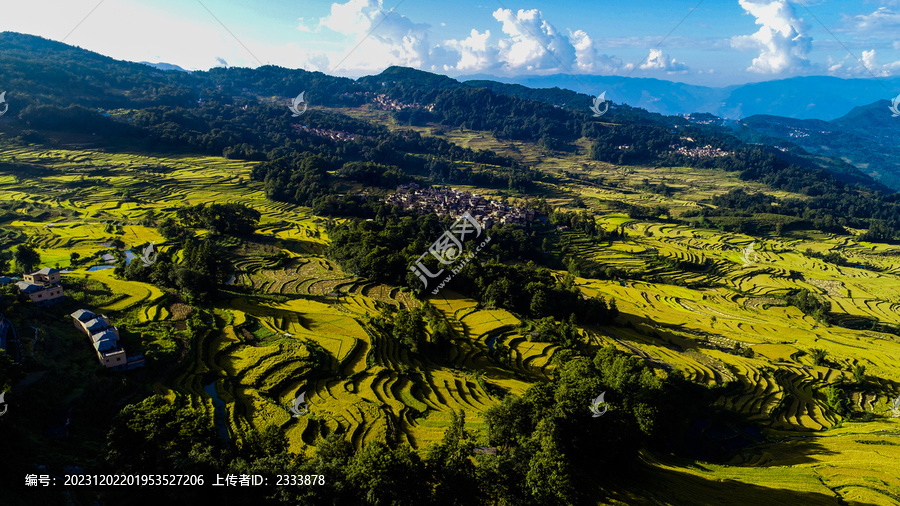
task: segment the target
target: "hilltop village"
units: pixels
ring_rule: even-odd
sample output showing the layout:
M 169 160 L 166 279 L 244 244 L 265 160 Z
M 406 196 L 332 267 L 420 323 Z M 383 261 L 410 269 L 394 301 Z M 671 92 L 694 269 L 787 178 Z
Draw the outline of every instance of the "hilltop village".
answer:
M 387 202 L 407 210 L 414 208 L 421 216 L 432 212 L 443 218 L 446 214 L 456 218 L 467 212 L 483 227 L 488 228 L 496 224 L 513 224 L 524 225 L 531 222 L 535 219 L 535 210 L 511 206 L 495 200 L 489 200 L 479 195 L 448 188 L 421 188 L 415 183 L 408 185 L 399 185 L 396 192 L 387 198 Z

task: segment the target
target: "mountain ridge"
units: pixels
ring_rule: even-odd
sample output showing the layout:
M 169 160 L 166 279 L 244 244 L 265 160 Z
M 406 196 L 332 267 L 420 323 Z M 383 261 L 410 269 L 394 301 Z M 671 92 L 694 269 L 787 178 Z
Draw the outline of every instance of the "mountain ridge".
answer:
M 595 96 L 607 90 L 607 99 L 663 114 L 678 115 L 697 113 L 710 113 L 728 119 L 738 119 L 755 115 L 766 114 L 803 119 L 821 119 L 827 121 L 841 117 L 857 106 L 888 98 L 892 89 L 900 90 L 900 78 L 846 79 L 830 76 L 802 76 L 722 87 L 712 87 L 682 83 L 653 78 L 637 78 L 617 76 L 596 76 L 561 74 L 545 76 L 521 76 L 509 78 L 480 74 L 456 77 L 463 82 L 476 81 L 493 81 L 506 84 L 517 84 L 533 88 L 563 88 Z

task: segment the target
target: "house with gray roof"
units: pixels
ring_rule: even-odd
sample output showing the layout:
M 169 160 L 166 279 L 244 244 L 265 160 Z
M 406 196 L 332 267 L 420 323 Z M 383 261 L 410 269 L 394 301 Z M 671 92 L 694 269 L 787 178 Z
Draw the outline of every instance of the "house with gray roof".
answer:
M 70 314 L 74 319 L 79 322 L 86 322 L 96 318 L 96 314 L 88 310 L 84 309 L 80 309 Z M 80 324 L 75 326 L 80 329 Z
M 143 366 L 143 357 L 136 358 L 134 362 L 130 360 L 120 342 L 120 335 L 118 330 L 105 315 L 99 315 L 87 309 L 80 309 L 70 314 L 75 326 L 90 338 L 101 364 L 108 368 L 120 370 Z
M 64 297 L 63 288 L 61 284 L 61 275 L 58 269 L 45 267 L 37 271 L 23 274 L 23 280 L 16 282 L 16 285 L 23 294 L 27 295 L 32 302 L 41 305 L 48 305 L 60 302 Z

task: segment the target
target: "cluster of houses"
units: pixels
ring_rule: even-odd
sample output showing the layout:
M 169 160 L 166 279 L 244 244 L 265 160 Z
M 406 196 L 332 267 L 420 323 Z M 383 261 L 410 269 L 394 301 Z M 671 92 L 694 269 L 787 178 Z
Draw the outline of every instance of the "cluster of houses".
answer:
M 379 109 L 391 111 L 398 111 L 409 108 L 418 109 L 423 109 L 428 111 L 432 111 L 434 107 L 434 104 L 422 105 L 416 102 L 410 103 L 404 103 L 389 97 L 383 94 L 376 94 L 372 100 L 372 104 Z
M 99 315 L 87 309 L 79 309 L 70 315 L 73 319 L 75 327 L 81 331 L 89 337 L 96 352 L 99 360 L 102 365 L 110 369 L 119 370 L 133 369 L 144 365 L 144 357 L 140 355 L 128 356 L 121 344 L 118 330 L 105 315 Z
M 357 138 L 359 135 L 348 132 L 329 129 L 312 128 L 297 124 L 290 124 L 295 130 L 308 132 L 314 135 L 328 138 L 333 141 L 351 141 Z
M 668 147 L 677 153 L 694 158 L 702 158 L 719 157 L 728 155 L 728 152 L 718 148 L 715 148 L 710 145 L 706 145 L 702 147 L 694 147 L 690 148 L 677 144 L 673 144 Z M 680 139 L 689 143 L 694 143 L 694 139 L 687 137 L 683 137 Z
M 99 315 L 87 309 L 79 309 L 70 315 L 74 321 L 75 327 L 89 337 L 101 364 L 109 369 L 126 370 L 144 366 L 146 362 L 142 354 L 128 356 L 121 344 L 118 330 L 105 315 Z M 54 304 L 63 301 L 64 295 L 61 280 L 61 273 L 59 269 L 45 267 L 37 271 L 23 274 L 23 280 L 16 282 L 17 288 L 33 302 L 42 306 Z M 14 326 L 0 314 L 0 347 L 9 351 L 18 342 Z M 0 283 L 5 284 L 11 281 L 8 277 L 0 277 Z
M 724 126 L 728 124 L 729 120 L 724 119 L 709 113 L 691 113 L 689 114 L 682 114 L 680 115 L 692 123 L 706 125 L 715 125 Z
M 446 215 L 456 218 L 467 212 L 483 227 L 488 228 L 496 224 L 514 224 L 525 225 L 535 219 L 535 210 L 510 206 L 494 200 L 488 200 L 479 195 L 448 188 L 421 188 L 415 184 L 398 186 L 396 192 L 387 198 L 387 202 L 407 210 L 412 209 L 423 215 L 433 212 L 442 217 Z
M 709 145 L 707 145 L 702 147 L 688 148 L 681 146 L 674 150 L 679 154 L 694 158 L 706 158 L 726 156 L 730 153 L 719 148 L 715 148 Z

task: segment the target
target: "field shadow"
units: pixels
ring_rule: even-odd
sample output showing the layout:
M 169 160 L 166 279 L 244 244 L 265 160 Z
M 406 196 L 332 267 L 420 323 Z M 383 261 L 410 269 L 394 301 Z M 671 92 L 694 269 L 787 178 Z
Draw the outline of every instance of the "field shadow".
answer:
M 321 255 L 325 247 L 323 244 L 313 241 L 305 241 L 301 239 L 285 238 L 280 238 L 272 235 L 268 235 L 259 233 L 256 233 L 252 236 L 251 241 L 263 245 L 273 246 L 279 249 L 287 249 L 291 251 L 301 251 L 310 255 Z
M 817 441 L 817 437 L 798 434 L 784 437 L 774 441 L 769 441 L 745 448 L 738 452 L 732 462 L 740 459 L 746 463 L 752 463 L 753 467 L 786 466 L 795 466 L 805 464 L 821 464 L 822 459 L 839 453 L 826 448 Z
M 769 487 L 718 477 L 712 475 L 708 478 L 687 472 L 646 466 L 631 479 L 625 488 L 635 495 L 627 498 L 618 496 L 626 494 L 613 493 L 613 496 L 631 504 L 709 505 L 713 504 L 750 505 L 782 504 L 812 506 L 819 505 L 837 506 L 847 504 L 842 498 L 822 485 L 823 492 L 808 492 Z M 874 503 L 853 502 L 855 505 L 866 506 Z M 816 480 L 815 476 L 809 476 L 809 480 Z

